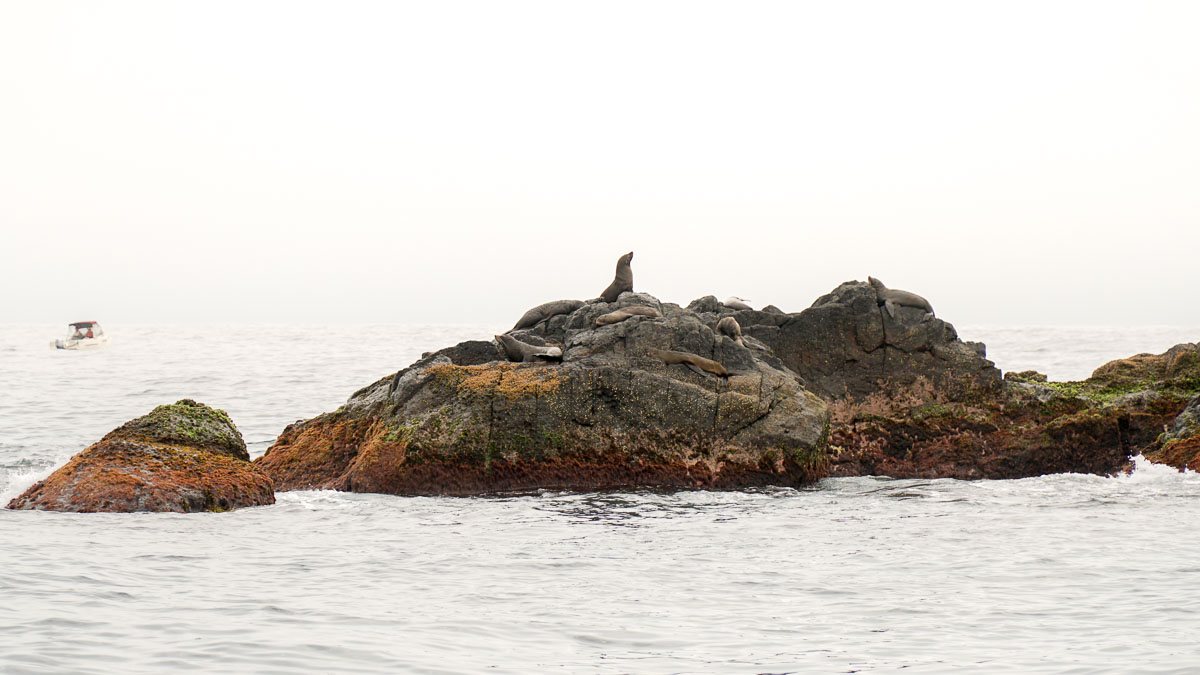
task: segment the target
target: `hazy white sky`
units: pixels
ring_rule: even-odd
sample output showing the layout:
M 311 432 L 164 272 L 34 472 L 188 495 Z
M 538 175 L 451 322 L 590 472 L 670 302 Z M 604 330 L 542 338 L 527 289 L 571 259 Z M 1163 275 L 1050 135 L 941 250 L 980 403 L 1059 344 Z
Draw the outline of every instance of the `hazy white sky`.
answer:
M 958 323 L 1200 323 L 1200 3 L 1192 2 L 626 2 L 68 2 L 0 0 L 0 321 L 103 321 L 508 322 L 546 299 L 595 297 L 610 282 L 616 257 L 633 249 L 636 288 L 682 304 L 705 294 L 736 295 L 797 312 L 842 281 L 873 276 L 928 297 L 942 318 Z

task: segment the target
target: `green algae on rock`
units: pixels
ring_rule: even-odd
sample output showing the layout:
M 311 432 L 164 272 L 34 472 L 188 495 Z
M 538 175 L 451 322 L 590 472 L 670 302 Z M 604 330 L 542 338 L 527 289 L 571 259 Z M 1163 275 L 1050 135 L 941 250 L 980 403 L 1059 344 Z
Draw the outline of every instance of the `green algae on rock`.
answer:
M 187 399 L 160 407 L 115 429 L 9 503 L 8 508 L 84 512 L 168 511 L 173 512 L 225 511 L 241 507 L 275 503 L 272 480 L 250 463 L 241 434 L 225 412 Z
M 905 395 L 878 395 L 834 403 L 833 476 L 876 474 L 908 478 L 1015 478 L 1065 472 L 1111 475 L 1130 469 L 1133 454 L 1180 468 L 1200 469 L 1200 440 L 1192 434 L 1189 413 L 1196 404 L 1200 381 L 1192 378 L 1189 355 L 1195 353 L 1195 345 L 1183 344 L 1160 355 L 1144 354 L 1104 364 L 1087 381 L 1051 382 L 1032 371 L 1005 377 L 1003 390 L 997 394 L 954 397 L 932 386 L 914 387 Z M 1162 431 L 1174 423 L 1176 431 L 1166 434 Z

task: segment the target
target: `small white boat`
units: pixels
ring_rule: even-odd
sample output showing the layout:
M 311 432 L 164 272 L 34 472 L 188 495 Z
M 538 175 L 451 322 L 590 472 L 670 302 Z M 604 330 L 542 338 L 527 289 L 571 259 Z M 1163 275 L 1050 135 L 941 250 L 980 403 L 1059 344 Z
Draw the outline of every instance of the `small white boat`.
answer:
M 68 337 L 55 340 L 52 345 L 58 349 L 66 349 L 71 350 L 97 348 L 108 344 L 109 338 L 97 322 L 93 321 L 82 321 L 69 324 Z

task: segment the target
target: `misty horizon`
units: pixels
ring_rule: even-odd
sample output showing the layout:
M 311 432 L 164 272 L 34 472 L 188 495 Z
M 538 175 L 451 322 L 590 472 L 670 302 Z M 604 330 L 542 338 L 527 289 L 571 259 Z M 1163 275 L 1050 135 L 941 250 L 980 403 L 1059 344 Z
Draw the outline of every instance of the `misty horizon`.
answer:
M 6 290 L 0 321 L 61 323 L 85 317 L 103 322 L 306 323 L 511 323 L 529 307 L 554 299 L 595 297 L 610 282 L 616 257 L 634 249 L 634 288 L 681 305 L 708 294 L 799 311 L 844 281 L 873 277 L 928 298 L 942 318 L 957 324 L 1200 325 L 1200 309 L 1191 298 L 1200 239 L 1200 48 L 1193 35 L 1200 11 L 1195 5 L 1006 4 L 1002 10 L 948 3 L 799 6 L 772 3 L 729 12 L 716 5 L 614 5 L 605 13 L 547 3 L 460 8 L 366 3 L 337 8 L 309 3 L 205 4 L 141 3 L 35 4 L 8 7 L 0 24 L 0 77 L 9 96 L 1 109 L 0 281 Z

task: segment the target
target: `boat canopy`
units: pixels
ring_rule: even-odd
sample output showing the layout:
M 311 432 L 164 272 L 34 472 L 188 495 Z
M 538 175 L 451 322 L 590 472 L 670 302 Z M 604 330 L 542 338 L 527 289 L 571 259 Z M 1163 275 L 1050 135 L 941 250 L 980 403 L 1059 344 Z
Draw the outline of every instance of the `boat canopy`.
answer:
M 79 322 L 72 322 L 69 326 L 76 328 L 85 328 L 95 326 L 99 324 L 95 321 L 81 321 Z

